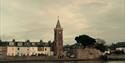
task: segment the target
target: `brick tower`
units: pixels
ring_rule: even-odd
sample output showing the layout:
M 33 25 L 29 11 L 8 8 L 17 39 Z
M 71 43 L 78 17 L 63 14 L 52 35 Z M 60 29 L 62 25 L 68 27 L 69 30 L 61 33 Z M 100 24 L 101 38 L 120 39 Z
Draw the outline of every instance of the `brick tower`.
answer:
M 63 27 L 62 29 L 59 21 L 59 17 L 58 16 L 58 21 L 56 27 L 54 29 L 54 55 L 58 58 L 62 58 L 63 56 Z

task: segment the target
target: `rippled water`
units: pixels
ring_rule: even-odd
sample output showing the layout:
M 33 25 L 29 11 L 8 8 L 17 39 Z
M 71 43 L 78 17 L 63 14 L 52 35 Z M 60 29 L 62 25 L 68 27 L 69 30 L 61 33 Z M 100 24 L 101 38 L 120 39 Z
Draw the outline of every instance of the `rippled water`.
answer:
M 55 61 L 51 62 L 53 61 L 49 62 L 51 61 L 46 62 L 48 61 L 43 62 L 37 61 L 39 62 L 4 62 L 7 63 L 125 63 L 125 61 L 61 61 L 63 62 L 59 61 Z M 0 63 L 2 63 L 1 61 Z

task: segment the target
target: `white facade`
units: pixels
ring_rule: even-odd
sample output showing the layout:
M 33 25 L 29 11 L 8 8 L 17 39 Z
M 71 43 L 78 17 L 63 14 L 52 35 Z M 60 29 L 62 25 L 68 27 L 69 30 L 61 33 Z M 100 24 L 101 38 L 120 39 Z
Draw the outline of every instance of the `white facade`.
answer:
M 28 47 L 16 47 L 16 55 L 19 56 L 30 56 L 30 48 Z
M 38 56 L 37 50 L 38 52 L 38 47 L 30 47 L 30 56 L 33 55 Z
M 43 54 L 43 55 L 52 56 L 53 55 L 53 51 L 52 53 L 50 47 L 17 47 L 13 46 L 12 48 L 12 46 L 8 46 L 7 49 L 7 56 L 34 56 L 32 55 L 37 56 Z
M 124 52 L 125 54 L 125 47 L 118 47 L 120 48 L 116 48 L 116 50 L 119 50 Z
M 16 49 L 18 48 L 15 47 L 7 46 L 7 56 L 16 56 L 17 52 L 16 54 Z

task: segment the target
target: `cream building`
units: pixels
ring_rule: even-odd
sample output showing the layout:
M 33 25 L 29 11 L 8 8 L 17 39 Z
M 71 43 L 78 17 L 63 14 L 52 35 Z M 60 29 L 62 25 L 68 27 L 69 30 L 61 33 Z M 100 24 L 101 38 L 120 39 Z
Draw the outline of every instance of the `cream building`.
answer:
M 7 46 L 7 56 L 16 56 L 18 54 L 16 53 L 17 47 L 11 46 Z
M 16 42 L 14 39 L 11 43 L 10 41 L 9 44 L 7 47 L 7 56 L 42 56 L 43 55 L 48 56 L 52 56 L 53 54 L 52 50 L 51 52 L 51 47 L 48 46 L 38 47 L 37 46 L 38 43 L 36 42 L 32 42 L 28 41 L 24 42 Z
M 38 56 L 37 50 L 38 52 L 38 47 L 30 47 L 30 56 Z
M 19 56 L 30 56 L 30 52 L 29 47 L 17 47 L 16 50 L 16 55 Z

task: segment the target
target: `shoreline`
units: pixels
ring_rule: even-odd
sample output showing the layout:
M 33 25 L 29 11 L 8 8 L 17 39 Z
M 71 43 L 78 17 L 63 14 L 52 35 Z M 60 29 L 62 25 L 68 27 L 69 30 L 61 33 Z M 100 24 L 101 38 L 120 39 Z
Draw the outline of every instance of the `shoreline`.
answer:
M 110 59 L 106 60 L 102 59 L 75 59 L 77 58 L 73 59 L 72 58 L 70 59 L 22 59 L 24 60 L 18 59 L 19 60 L 11 59 L 12 60 L 3 59 L 1 60 L 0 58 L 0 62 L 37 62 L 41 61 L 43 62 L 54 61 L 58 61 L 56 62 L 61 61 L 125 61 L 125 59 L 117 59 L 119 60 L 114 59 Z
M 0 62 L 32 62 L 36 61 L 34 62 L 39 61 L 37 62 L 41 61 L 43 62 L 52 61 L 56 61 L 54 62 L 59 61 L 101 61 L 103 60 L 91 59 L 92 60 L 88 59 L 41 59 L 35 60 L 37 59 L 33 60 L 34 59 L 30 60 L 0 60 Z
M 101 59 L 86 59 L 72 58 L 64 58 L 66 57 L 62 58 L 58 59 L 59 58 L 51 57 L 3 57 L 5 58 L 0 58 L 0 62 L 24 62 L 29 61 L 27 62 L 31 61 L 29 62 L 34 61 L 94 61 L 103 60 Z
M 61 58 L 59 59 L 52 56 L 53 57 L 43 57 L 45 56 L 41 57 L 37 57 L 33 56 L 31 57 L 29 56 L 25 57 L 21 57 L 18 56 L 14 57 L 2 57 L 0 58 L 0 62 L 36 62 L 43 61 L 41 62 L 54 61 L 125 61 L 125 59 L 107 59 L 103 58 L 93 59 L 86 59 L 72 58 L 65 58 L 67 57 Z

